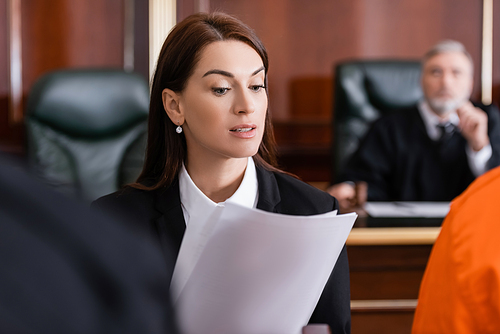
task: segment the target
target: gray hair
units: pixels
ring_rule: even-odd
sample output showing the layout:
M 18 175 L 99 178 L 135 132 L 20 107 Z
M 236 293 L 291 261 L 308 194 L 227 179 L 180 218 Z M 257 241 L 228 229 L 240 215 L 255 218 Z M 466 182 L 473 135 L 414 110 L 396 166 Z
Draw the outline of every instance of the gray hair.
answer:
M 462 43 L 454 40 L 443 40 L 435 45 L 429 50 L 425 54 L 422 60 L 422 64 L 424 64 L 431 58 L 437 55 L 442 53 L 453 52 L 458 52 L 464 54 L 469 60 L 473 70 L 474 64 L 473 59 Z

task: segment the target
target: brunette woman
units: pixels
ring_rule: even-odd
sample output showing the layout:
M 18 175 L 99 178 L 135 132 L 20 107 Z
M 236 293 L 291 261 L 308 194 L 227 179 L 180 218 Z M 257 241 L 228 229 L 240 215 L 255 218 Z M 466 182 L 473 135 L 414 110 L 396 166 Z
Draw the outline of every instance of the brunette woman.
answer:
M 200 239 L 201 222 L 222 203 L 230 202 L 267 211 L 291 215 L 314 215 L 338 209 L 338 203 L 334 198 L 280 171 L 276 166 L 275 145 L 268 107 L 267 81 L 268 59 L 264 46 L 252 30 L 238 19 L 222 13 L 192 15 L 176 25 L 167 38 L 160 53 L 152 85 L 146 158 L 144 168 L 136 183 L 119 192 L 103 197 L 95 202 L 93 206 L 117 211 L 133 220 L 139 228 L 153 234 L 162 246 L 166 254 L 177 254 L 176 270 L 189 263 L 189 258 L 179 254 L 181 241 L 196 246 Z M 309 323 L 327 323 L 334 333 L 350 333 L 350 299 L 347 255 L 344 247 L 311 318 Z

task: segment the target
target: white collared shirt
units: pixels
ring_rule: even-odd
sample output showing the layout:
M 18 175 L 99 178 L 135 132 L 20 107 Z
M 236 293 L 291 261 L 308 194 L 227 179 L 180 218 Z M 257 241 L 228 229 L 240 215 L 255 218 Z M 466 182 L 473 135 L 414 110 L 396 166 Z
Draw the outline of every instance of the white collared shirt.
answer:
M 179 174 L 179 180 L 180 198 L 184 217 L 186 224 L 186 228 L 179 253 L 174 270 L 171 286 L 173 300 L 176 300 L 190 275 L 206 243 L 215 224 L 223 209 L 226 202 L 234 203 L 249 208 L 255 208 L 258 200 L 258 184 L 256 170 L 253 159 L 249 156 L 243 180 L 234 194 L 224 202 L 216 203 L 209 198 L 198 188 L 189 175 L 184 165 Z
M 480 151 L 476 152 L 468 145 L 466 147 L 466 152 L 470 169 L 476 177 L 487 171 L 487 163 L 492 155 L 492 149 L 490 143 L 487 146 L 483 147 Z M 432 140 L 436 141 L 441 137 L 441 133 L 437 126 L 440 122 L 439 118 L 430 108 L 428 104 L 425 100 L 420 100 L 418 104 L 418 109 L 425 126 L 428 135 Z M 456 111 L 455 111 L 450 114 L 448 121 L 458 127 L 460 121 Z
M 218 206 L 224 206 L 225 202 L 215 203 L 202 192 L 191 179 L 184 165 L 183 165 L 179 175 L 180 198 L 185 221 L 187 226 L 190 224 L 190 217 L 199 213 L 206 216 Z M 249 156 L 247 165 L 243 179 L 240 185 L 234 194 L 229 198 L 226 201 L 250 208 L 255 208 L 257 203 L 258 195 L 258 186 L 255 165 L 253 159 Z

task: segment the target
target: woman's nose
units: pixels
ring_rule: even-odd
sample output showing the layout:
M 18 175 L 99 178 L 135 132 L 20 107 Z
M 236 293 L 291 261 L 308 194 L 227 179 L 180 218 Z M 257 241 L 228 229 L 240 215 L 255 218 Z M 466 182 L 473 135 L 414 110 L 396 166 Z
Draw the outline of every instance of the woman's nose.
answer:
M 234 104 L 234 111 L 236 114 L 245 113 L 251 113 L 255 112 L 255 100 L 254 102 L 255 97 L 251 95 L 253 94 L 247 89 L 242 89 L 237 93 Z

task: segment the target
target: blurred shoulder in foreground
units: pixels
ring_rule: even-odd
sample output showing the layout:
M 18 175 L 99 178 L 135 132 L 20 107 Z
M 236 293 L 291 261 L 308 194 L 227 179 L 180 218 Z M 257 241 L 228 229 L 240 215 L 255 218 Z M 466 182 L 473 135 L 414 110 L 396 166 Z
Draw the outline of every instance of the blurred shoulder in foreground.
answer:
M 0 156 L 0 333 L 176 333 L 169 296 L 169 278 L 173 263 L 165 265 L 165 259 L 153 243 L 138 237 L 110 218 L 92 211 L 84 206 L 45 188 L 29 176 L 19 167 Z

